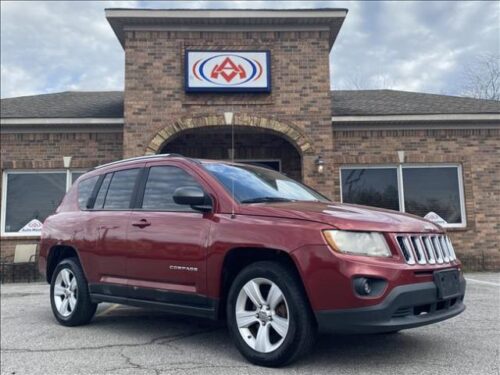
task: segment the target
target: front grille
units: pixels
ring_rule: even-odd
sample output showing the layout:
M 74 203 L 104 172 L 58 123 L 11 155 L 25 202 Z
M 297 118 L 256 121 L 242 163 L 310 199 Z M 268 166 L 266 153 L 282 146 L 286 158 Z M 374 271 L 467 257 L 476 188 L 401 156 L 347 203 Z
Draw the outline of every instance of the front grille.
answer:
M 419 235 L 409 234 L 407 235 L 397 235 L 396 238 L 398 244 L 401 252 L 407 264 L 413 265 L 416 264 L 443 264 L 453 262 L 457 258 L 452 244 L 449 238 L 444 235 Z

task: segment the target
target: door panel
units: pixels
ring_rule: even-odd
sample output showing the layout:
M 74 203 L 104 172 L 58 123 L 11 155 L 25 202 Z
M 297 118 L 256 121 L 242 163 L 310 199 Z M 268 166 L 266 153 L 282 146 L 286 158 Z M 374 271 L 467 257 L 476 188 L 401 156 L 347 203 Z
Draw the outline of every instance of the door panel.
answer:
M 130 286 L 160 289 L 173 292 L 196 293 L 202 292 L 205 281 L 205 245 L 210 231 L 210 220 L 200 213 L 176 212 L 159 212 L 143 211 L 141 212 L 132 212 L 128 229 L 128 243 L 130 248 L 127 263 L 128 278 Z M 144 227 L 133 226 L 134 223 L 140 223 L 145 218 L 151 225 Z M 141 298 L 140 294 L 135 298 Z
M 177 205 L 173 200 L 173 193 L 177 188 L 187 186 L 201 186 L 194 176 L 179 167 L 171 165 L 151 165 L 145 176 L 145 183 L 139 201 L 140 208 L 135 210 L 131 213 L 127 236 L 128 240 L 128 249 L 127 272 L 131 289 L 130 293 L 134 298 L 145 299 L 163 300 L 169 296 L 162 297 L 160 293 L 147 293 L 143 288 L 155 289 L 159 291 L 196 295 L 205 293 L 206 275 L 206 246 L 212 222 L 212 213 L 202 213 L 194 210 L 188 206 Z
M 89 243 L 90 252 L 93 254 L 91 268 L 94 275 L 90 288 L 91 292 L 96 293 L 122 296 L 126 296 L 127 275 L 126 271 L 127 255 L 127 231 L 130 220 L 130 206 L 134 195 L 134 191 L 141 168 L 131 168 L 109 173 L 104 177 L 96 197 L 93 209 L 88 212 L 89 219 L 88 227 L 92 229 L 92 234 L 89 239 L 94 243 Z

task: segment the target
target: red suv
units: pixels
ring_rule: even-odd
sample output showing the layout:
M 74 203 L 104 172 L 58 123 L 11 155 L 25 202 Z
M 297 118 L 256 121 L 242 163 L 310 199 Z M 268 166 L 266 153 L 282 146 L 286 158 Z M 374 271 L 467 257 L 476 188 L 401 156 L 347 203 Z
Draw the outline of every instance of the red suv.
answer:
M 371 333 L 392 332 L 445 320 L 464 312 L 465 281 L 452 245 L 442 228 L 418 217 L 382 209 L 334 203 L 312 189 L 270 169 L 249 165 L 215 161 L 196 160 L 173 155 L 156 155 L 125 160 L 100 166 L 80 177 L 68 193 L 55 213 L 45 221 L 42 234 L 39 266 L 50 284 L 50 297 L 53 314 L 62 325 L 73 326 L 87 324 L 92 318 L 99 302 L 109 302 L 157 308 L 176 313 L 226 320 L 231 335 L 240 352 L 250 361 L 259 365 L 278 366 L 289 363 L 312 346 L 316 332 L 353 333 Z

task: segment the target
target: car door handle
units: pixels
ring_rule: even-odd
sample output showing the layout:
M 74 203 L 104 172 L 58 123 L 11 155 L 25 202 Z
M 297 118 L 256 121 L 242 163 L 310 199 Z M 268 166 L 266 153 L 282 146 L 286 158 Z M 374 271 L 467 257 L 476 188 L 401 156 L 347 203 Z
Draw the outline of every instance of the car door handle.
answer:
M 151 225 L 151 224 L 148 220 L 144 219 L 142 219 L 137 222 L 132 223 L 133 226 L 141 228 L 144 228 Z

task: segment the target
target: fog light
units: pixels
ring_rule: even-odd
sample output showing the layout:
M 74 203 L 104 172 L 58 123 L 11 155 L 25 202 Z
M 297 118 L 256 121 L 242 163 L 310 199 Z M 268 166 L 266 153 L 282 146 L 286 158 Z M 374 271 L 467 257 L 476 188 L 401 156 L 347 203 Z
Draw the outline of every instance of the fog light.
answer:
M 369 282 L 366 278 L 357 278 L 354 282 L 355 289 L 358 294 L 361 295 L 368 295 L 372 292 L 372 288 Z
M 388 283 L 385 279 L 369 277 L 357 277 L 353 279 L 353 286 L 354 292 L 357 296 L 364 297 L 371 297 L 369 298 L 379 297 L 383 294 L 386 289 Z

